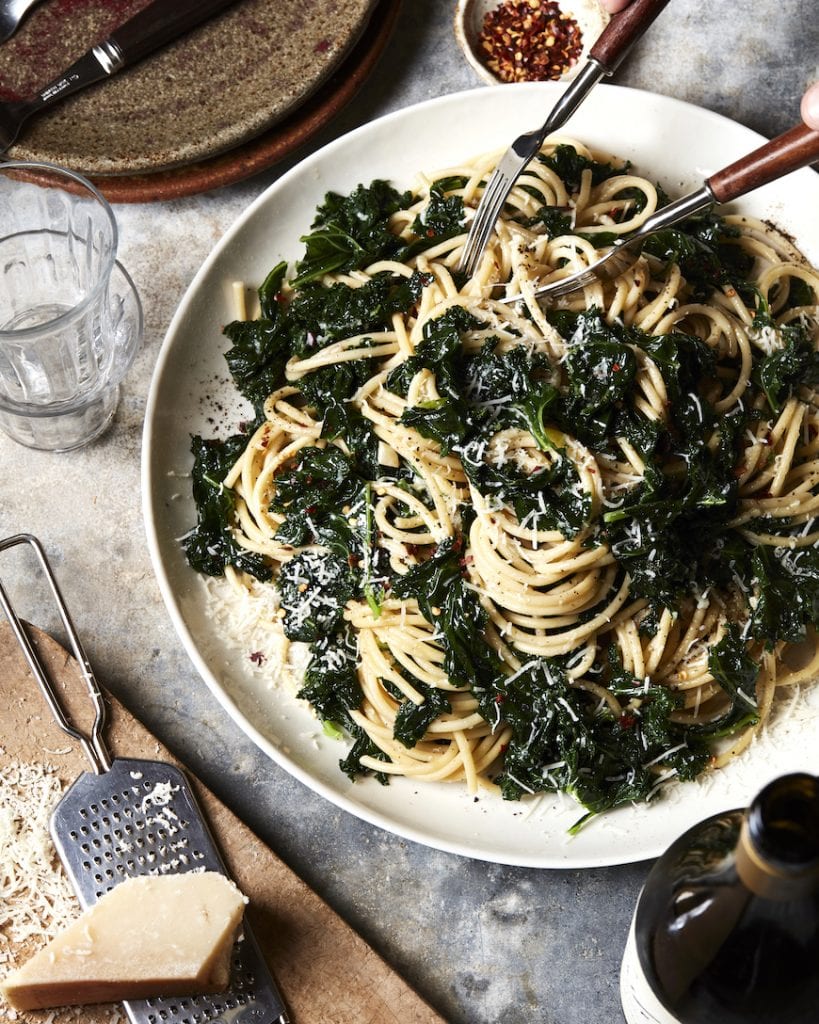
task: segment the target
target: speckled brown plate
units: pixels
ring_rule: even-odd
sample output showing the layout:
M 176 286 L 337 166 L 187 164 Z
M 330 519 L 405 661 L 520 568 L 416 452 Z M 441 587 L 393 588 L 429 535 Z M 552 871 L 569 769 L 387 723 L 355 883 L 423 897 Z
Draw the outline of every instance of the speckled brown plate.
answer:
M 8 155 L 16 159 L 51 160 L 88 175 L 144 174 L 192 164 L 226 152 L 266 132 L 296 110 L 324 84 L 345 59 L 368 24 L 378 0 L 238 0 L 235 6 L 161 51 L 106 82 L 69 99 L 32 122 Z M 46 0 L 35 8 L 14 37 L 0 47 L 0 100 L 27 97 L 143 6 L 147 0 Z

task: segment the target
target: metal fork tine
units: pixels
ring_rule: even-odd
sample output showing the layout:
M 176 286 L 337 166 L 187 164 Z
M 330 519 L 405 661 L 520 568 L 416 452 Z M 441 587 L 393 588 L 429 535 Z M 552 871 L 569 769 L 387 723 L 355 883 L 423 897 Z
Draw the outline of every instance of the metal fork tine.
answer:
M 459 270 L 471 276 L 475 269 L 473 264 L 476 256 L 482 247 L 479 243 L 484 233 L 487 209 L 487 203 L 491 202 L 489 198 L 495 186 L 497 172 L 493 172 L 485 187 L 466 241 L 461 257 Z
M 470 276 L 475 272 L 477 263 L 486 245 L 510 190 L 514 182 L 505 174 L 496 169 L 487 182 L 463 251 L 460 263 L 460 270 Z
M 522 171 L 539 150 L 548 135 L 562 125 L 606 71 L 600 63 L 591 58 L 565 91 L 540 129 L 519 135 L 501 158 L 485 188 L 466 242 L 459 266 L 460 270 L 470 276 L 474 273 L 476 266 L 509 194 Z

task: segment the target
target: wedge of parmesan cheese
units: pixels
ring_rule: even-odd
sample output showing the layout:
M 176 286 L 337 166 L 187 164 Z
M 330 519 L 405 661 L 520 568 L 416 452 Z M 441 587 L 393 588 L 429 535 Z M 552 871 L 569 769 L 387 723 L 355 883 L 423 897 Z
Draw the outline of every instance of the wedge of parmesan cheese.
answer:
M 127 878 L 56 935 L 47 945 L 0 983 L 0 992 L 14 1009 L 24 1010 L 142 998 L 191 995 L 222 991 L 229 984 L 231 952 L 247 900 L 230 880 L 217 872 L 190 872 L 170 875 Z

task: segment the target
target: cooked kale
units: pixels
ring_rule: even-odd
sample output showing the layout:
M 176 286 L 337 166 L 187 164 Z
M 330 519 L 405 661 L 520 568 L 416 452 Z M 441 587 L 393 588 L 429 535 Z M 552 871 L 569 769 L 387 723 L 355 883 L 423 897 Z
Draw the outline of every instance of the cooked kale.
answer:
M 407 206 L 410 197 L 408 193 L 401 194 L 385 181 L 376 180 L 368 187 L 361 185 L 346 197 L 333 192 L 328 193 L 318 210 L 309 235 L 301 237 L 305 247 L 305 256 L 297 265 L 293 286 L 299 288 L 328 274 L 358 269 L 381 259 L 394 259 L 404 245 L 389 228 L 388 222 L 391 215 Z
M 692 726 L 689 730 L 696 735 L 709 735 L 713 737 L 729 735 L 743 726 L 758 721 L 758 711 L 755 695 L 755 686 L 760 667 L 748 654 L 747 645 L 736 624 L 732 623 L 727 628 L 725 634 L 709 653 L 709 668 L 716 681 L 730 699 L 730 709 L 712 723 Z
M 460 397 L 458 385 L 464 362 L 462 335 L 481 326 L 481 322 L 462 307 L 455 305 L 435 320 L 429 320 L 424 326 L 421 340 L 417 346 L 414 354 L 405 360 L 389 374 L 386 385 L 390 390 L 405 396 L 413 377 L 424 368 L 435 372 L 438 389 L 456 401 Z
M 412 678 L 411 683 L 424 695 L 424 702 L 419 705 L 406 698 L 402 701 L 397 713 L 394 728 L 394 738 L 408 748 L 413 748 L 426 734 L 428 729 L 437 718 L 451 711 L 451 705 L 446 692 Z
M 192 491 L 197 510 L 197 524 L 183 539 L 183 545 L 188 561 L 195 570 L 211 576 L 221 576 L 229 564 L 264 581 L 272 577 L 271 569 L 263 557 L 240 547 L 234 538 L 233 525 L 235 498 L 231 489 L 224 486 L 223 481 L 247 443 L 247 435 L 235 435 L 222 442 L 192 437 L 192 451 L 194 458 L 192 473 Z
M 309 446 L 300 450 L 296 460 L 277 477 L 276 491 L 270 511 L 285 513 L 285 518 L 276 531 L 276 540 L 284 544 L 299 547 L 318 542 L 346 558 L 351 545 L 352 531 L 347 518 L 342 511 L 343 506 L 354 502 L 364 484 L 357 475 L 350 459 L 337 447 L 331 445 L 324 448 Z
M 780 548 L 755 546 L 751 560 L 751 569 L 758 593 L 751 615 L 751 624 L 754 634 L 764 639 L 770 647 L 779 640 L 797 644 L 805 639 L 808 625 L 819 627 L 819 551 L 814 547 L 789 548 L 786 543 Z
M 356 670 L 358 659 L 357 643 L 354 634 L 348 626 L 341 630 L 321 636 L 311 647 L 311 659 L 305 671 L 304 683 L 296 696 L 308 701 L 322 721 L 349 728 L 350 722 L 348 711 L 359 708 L 362 698 L 362 693 Z
M 429 200 L 426 207 L 413 222 L 412 229 L 424 247 L 429 247 L 463 232 L 465 224 L 465 217 L 463 201 L 459 195 L 447 195 L 445 190 L 458 183 L 449 180 L 436 183 L 432 186 Z M 419 243 L 414 243 L 401 255 L 404 259 L 417 253 Z
M 414 566 L 404 575 L 393 581 L 392 596 L 405 599 L 414 598 L 424 616 L 447 639 L 444 648 L 444 668 L 449 679 L 455 685 L 470 688 L 495 679 L 503 671 L 497 656 L 483 640 L 487 616 L 476 595 L 464 579 L 463 566 L 464 537 L 459 536 L 442 542 L 427 560 Z
M 338 363 L 318 369 L 300 378 L 296 383 L 308 405 L 322 421 L 322 437 L 328 440 L 343 439 L 350 451 L 359 470 L 371 479 L 378 475 L 377 453 L 378 449 L 377 439 L 369 424 L 350 400 L 370 371 L 370 361 L 364 359 Z
M 568 144 L 559 144 L 550 156 L 540 155 L 538 159 L 557 174 L 561 178 L 569 192 L 575 192 L 580 188 L 582 172 L 588 169 L 592 175 L 592 183 L 596 185 L 617 174 L 626 173 L 628 168 L 611 164 L 605 164 L 588 158 L 578 153 L 574 147 Z
M 277 298 L 286 270 L 286 264 L 280 263 L 270 273 L 259 291 L 262 315 L 258 320 L 232 322 L 223 329 L 232 344 L 225 357 L 237 389 L 254 407 L 260 418 L 265 399 L 283 382 L 285 364 L 290 354 L 288 337 L 283 328 L 285 317 Z
M 418 277 L 411 279 L 401 278 L 382 272 L 360 286 L 352 288 L 340 282 L 328 288 L 312 285 L 297 293 L 287 307 L 287 314 L 282 326 L 293 354 L 303 357 L 310 356 L 334 342 L 356 335 L 365 335 L 390 329 L 392 314 L 408 310 L 418 300 Z
M 404 262 L 431 247 L 462 232 L 465 222 L 463 202 L 459 195 L 447 195 L 448 191 L 463 187 L 464 179 L 450 178 L 434 183 L 426 206 L 413 222 L 412 229 L 416 236 L 415 242 L 406 243 L 389 228 L 389 219 L 393 213 L 406 208 L 411 202 L 410 193 L 399 193 L 385 181 L 375 181 L 368 187 L 360 186 L 347 197 L 329 192 L 311 228 L 311 233 L 301 238 L 306 247 L 304 258 L 297 264 L 293 286 L 300 288 L 328 274 L 359 269 L 380 260 L 396 260 Z
M 731 239 L 736 238 L 739 232 L 725 224 L 724 220 L 710 209 L 684 221 L 678 226 L 655 233 L 645 242 L 644 251 L 663 260 L 677 264 L 691 289 L 693 301 L 706 301 L 714 289 L 726 285 L 731 285 L 743 292 L 747 290 L 746 280 L 753 263 L 752 257 L 740 247 L 730 244 Z
M 758 362 L 754 369 L 754 381 L 764 391 L 772 412 L 779 412 L 798 386 L 815 387 L 819 384 L 819 353 L 815 349 L 804 326 L 797 323 L 780 329 L 783 336 L 784 346 L 775 350 Z M 764 330 L 766 326 L 773 329 L 765 317 L 757 316 L 754 323 Z
M 670 717 L 676 706 L 675 697 L 663 686 L 645 686 L 619 669 L 618 676 L 609 685 L 621 699 L 631 698 L 623 715 L 615 716 L 584 691 L 572 686 L 563 666 L 556 660 L 538 658 L 525 663 L 515 674 L 501 681 L 484 696 L 484 714 L 489 721 L 501 719 L 511 727 L 513 735 L 505 754 L 499 782 L 506 798 L 517 799 L 523 794 L 548 790 L 569 792 L 591 813 L 598 813 L 624 803 L 649 799 L 658 782 L 652 765 L 661 762 L 663 769 L 690 779 L 702 770 L 709 756 L 704 743 L 688 740 L 683 729 L 674 725 Z
M 290 640 L 314 643 L 324 636 L 333 633 L 341 623 L 345 605 L 355 592 L 354 582 L 347 561 L 334 554 L 309 551 L 298 554 L 283 564 L 276 582 L 284 615 L 282 622 L 285 635 Z

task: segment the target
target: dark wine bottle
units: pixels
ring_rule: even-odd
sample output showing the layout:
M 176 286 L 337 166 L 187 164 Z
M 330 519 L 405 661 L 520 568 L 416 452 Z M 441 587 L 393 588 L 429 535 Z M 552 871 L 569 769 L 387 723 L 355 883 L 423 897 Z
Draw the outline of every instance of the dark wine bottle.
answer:
M 686 832 L 658 859 L 647 879 L 636 908 L 622 965 L 620 994 L 627 1024 L 817 1024 L 819 1020 L 819 779 L 807 774 L 790 774 L 767 784 L 748 808 L 716 815 Z

